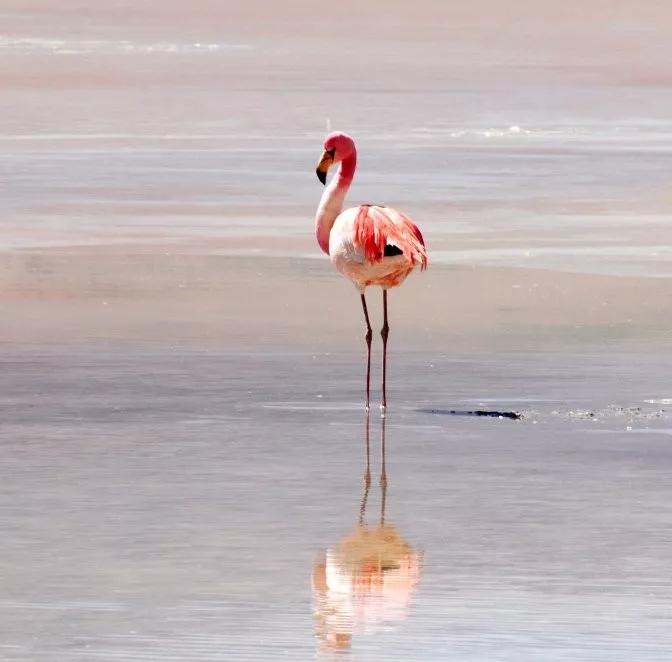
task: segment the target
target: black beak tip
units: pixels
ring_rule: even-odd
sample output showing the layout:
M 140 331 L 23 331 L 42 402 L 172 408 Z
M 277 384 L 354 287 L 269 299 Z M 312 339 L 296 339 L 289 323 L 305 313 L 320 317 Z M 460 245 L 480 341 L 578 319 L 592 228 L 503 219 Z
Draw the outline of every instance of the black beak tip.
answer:
M 327 173 L 323 171 L 318 168 L 316 171 L 316 174 L 319 181 L 324 185 L 326 184 L 326 175 Z

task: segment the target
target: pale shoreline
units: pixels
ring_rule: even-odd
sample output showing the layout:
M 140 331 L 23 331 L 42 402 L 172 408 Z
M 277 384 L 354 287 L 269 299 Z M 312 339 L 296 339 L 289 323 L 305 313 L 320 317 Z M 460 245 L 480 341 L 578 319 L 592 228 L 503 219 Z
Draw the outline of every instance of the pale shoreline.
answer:
M 77 247 L 0 253 L 0 300 L 6 316 L 0 335 L 0 344 L 24 345 L 113 342 L 257 350 L 286 348 L 310 351 L 347 351 L 361 348 L 361 320 L 356 291 L 334 271 L 327 259 L 304 259 L 257 255 L 237 256 L 217 254 L 221 239 L 207 243 Z M 666 349 L 671 342 L 666 330 L 672 327 L 668 278 L 579 274 L 540 269 L 462 265 L 449 266 L 431 263 L 427 273 L 415 274 L 390 296 L 394 347 L 407 350 L 428 349 L 459 351 L 573 351 L 602 349 L 646 352 Z M 377 319 L 380 294 L 372 289 L 367 296 Z

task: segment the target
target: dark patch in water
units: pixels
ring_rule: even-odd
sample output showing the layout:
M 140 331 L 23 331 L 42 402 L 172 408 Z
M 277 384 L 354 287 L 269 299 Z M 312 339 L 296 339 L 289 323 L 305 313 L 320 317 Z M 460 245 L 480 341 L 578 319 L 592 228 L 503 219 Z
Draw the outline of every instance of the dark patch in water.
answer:
M 432 408 L 418 409 L 419 412 L 437 415 L 458 416 L 488 417 L 499 418 L 505 418 L 513 420 L 521 420 L 524 416 L 518 412 L 504 411 L 478 410 L 456 410 Z

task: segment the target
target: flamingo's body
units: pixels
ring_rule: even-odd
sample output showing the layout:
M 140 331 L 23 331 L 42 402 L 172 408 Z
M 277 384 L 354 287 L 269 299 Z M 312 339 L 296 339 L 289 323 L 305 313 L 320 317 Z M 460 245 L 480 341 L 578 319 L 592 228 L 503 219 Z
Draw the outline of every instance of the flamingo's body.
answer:
M 317 168 L 317 175 L 322 183 L 326 183 L 326 173 L 331 164 L 336 162 L 340 164 L 339 169 L 325 190 L 316 214 L 316 234 L 319 245 L 339 271 L 351 280 L 360 292 L 367 328 L 367 366 L 366 407 L 369 408 L 370 354 L 372 333 L 364 293 L 366 287 L 375 285 L 383 287 L 384 316 L 385 320 L 381 333 L 383 340 L 383 376 L 381 409 L 386 408 L 386 350 L 389 327 L 387 320 L 387 289 L 400 285 L 415 267 L 426 268 L 428 258 L 421 232 L 409 217 L 393 209 L 378 205 L 362 205 L 341 211 L 356 168 L 356 151 L 353 139 L 344 133 L 334 132 L 325 137 L 323 154 Z
M 427 263 L 427 256 L 420 231 L 408 217 L 390 208 L 373 205 L 363 205 L 345 210 L 338 216 L 330 233 L 329 242 L 329 255 L 336 268 L 345 275 L 363 292 L 367 286 L 376 285 L 386 288 L 399 286 L 417 264 L 424 269 Z

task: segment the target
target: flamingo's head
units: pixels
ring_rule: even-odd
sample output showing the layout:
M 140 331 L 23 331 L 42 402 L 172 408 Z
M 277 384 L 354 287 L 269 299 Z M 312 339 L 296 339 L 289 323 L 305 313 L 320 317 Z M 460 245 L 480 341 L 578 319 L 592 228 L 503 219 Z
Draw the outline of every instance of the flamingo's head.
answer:
M 319 180 L 322 184 L 326 184 L 326 178 L 329 167 L 334 163 L 342 161 L 353 154 L 355 150 L 354 140 L 347 134 L 340 132 L 332 132 L 325 137 L 323 148 L 323 152 L 316 168 L 316 173 Z

